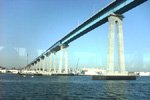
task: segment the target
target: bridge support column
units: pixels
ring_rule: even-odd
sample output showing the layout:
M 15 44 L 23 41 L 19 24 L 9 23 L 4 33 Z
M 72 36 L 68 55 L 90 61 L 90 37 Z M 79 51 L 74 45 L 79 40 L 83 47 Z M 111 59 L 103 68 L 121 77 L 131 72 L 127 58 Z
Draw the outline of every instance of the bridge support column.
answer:
M 36 61 L 34 64 L 34 72 L 36 69 Z
M 32 70 L 34 71 L 35 69 L 35 64 L 34 62 Z
M 125 62 L 124 53 L 124 49 L 123 36 L 122 23 L 122 21 L 123 17 L 119 17 L 117 23 L 117 33 L 118 47 L 118 72 L 121 73 L 125 73 Z
M 39 71 L 40 61 L 36 62 L 38 63 L 37 70 L 38 73 Z
M 47 70 L 46 73 L 49 69 L 49 56 L 47 54 L 46 59 L 47 57 L 46 61 L 47 59 L 46 63 L 48 64 L 46 64 L 47 66 Z
M 114 39 L 115 27 L 115 23 L 117 23 L 117 33 L 118 49 L 118 73 L 123 73 L 124 75 L 125 71 L 125 66 L 124 51 L 123 38 L 122 23 L 123 16 L 119 14 L 116 14 L 112 13 L 108 16 L 109 26 L 109 34 L 108 47 L 108 51 L 107 66 L 107 73 L 112 74 L 114 73 Z
M 41 61 L 42 59 L 40 57 L 39 64 L 39 72 L 41 72 L 41 64 L 42 66 Z
M 50 54 L 50 62 L 49 71 L 51 74 L 51 70 L 52 62 L 52 51 Z
M 37 66 L 38 62 L 36 61 L 35 65 L 36 63 L 36 73 L 37 71 Z
M 56 52 L 54 52 L 54 73 L 56 73 Z
M 36 67 L 36 63 L 34 63 L 34 67 L 33 71 L 35 71 Z
M 108 45 L 108 51 L 107 64 L 107 73 L 113 73 L 114 71 L 114 38 L 115 26 L 114 22 L 116 21 L 111 17 L 108 17 L 109 25 L 109 32 Z
M 46 60 L 44 59 L 46 59 L 46 55 L 44 55 L 43 62 L 43 74 L 45 71 L 45 64 Z
M 65 49 L 65 73 L 68 73 L 68 69 L 67 60 L 67 46 Z
M 62 58 L 63 50 L 63 46 L 61 44 L 60 49 L 60 58 L 59 69 L 59 73 L 63 72 L 62 71 Z

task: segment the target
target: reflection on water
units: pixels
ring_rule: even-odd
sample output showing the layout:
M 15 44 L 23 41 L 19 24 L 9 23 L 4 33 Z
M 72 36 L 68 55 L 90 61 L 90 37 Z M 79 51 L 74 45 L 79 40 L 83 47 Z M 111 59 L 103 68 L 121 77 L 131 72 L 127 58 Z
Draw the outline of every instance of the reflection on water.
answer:
M 17 75 L 12 75 L 0 74 L 0 100 L 93 100 L 106 99 L 110 100 L 112 99 L 117 100 L 115 99 L 128 100 L 128 99 L 137 100 L 145 99 L 149 100 L 150 96 L 150 77 L 140 77 L 142 78 L 137 77 L 137 80 L 120 81 L 116 81 L 96 80 L 92 80 L 91 76 L 66 76 L 61 77 L 43 76 L 39 76 L 31 77 L 29 76 L 25 77 Z

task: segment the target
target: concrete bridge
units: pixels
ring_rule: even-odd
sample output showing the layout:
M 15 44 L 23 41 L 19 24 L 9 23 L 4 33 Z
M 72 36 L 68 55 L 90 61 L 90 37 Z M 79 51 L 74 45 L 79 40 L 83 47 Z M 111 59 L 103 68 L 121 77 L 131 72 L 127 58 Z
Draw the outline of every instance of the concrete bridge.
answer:
M 148 0 L 114 0 L 109 4 L 93 15 L 85 21 L 70 32 L 65 36 L 50 47 L 38 57 L 30 63 L 25 67 L 21 70 L 34 70 L 39 73 L 45 73 L 45 62 L 50 63 L 46 65 L 48 70 L 47 74 L 57 73 L 61 74 L 62 72 L 62 61 L 63 49 L 65 49 L 65 71 L 64 73 L 68 74 L 67 57 L 67 48 L 69 47 L 69 43 L 70 43 L 92 30 L 102 25 L 108 21 L 109 23 L 109 31 L 108 48 L 107 67 L 107 74 L 113 74 L 114 72 L 114 42 L 115 28 L 115 24 L 116 22 L 117 30 L 118 49 L 118 73 L 121 74 L 126 74 L 125 70 L 125 66 L 124 49 L 122 23 L 123 18 L 124 18 L 122 14 L 143 3 Z M 59 68 L 58 72 L 56 72 L 56 55 L 57 51 L 60 51 L 60 55 Z M 52 55 L 54 56 L 54 60 L 53 73 L 52 71 Z M 48 59 L 49 57 L 50 55 L 50 59 Z M 47 57 L 47 62 L 46 60 Z

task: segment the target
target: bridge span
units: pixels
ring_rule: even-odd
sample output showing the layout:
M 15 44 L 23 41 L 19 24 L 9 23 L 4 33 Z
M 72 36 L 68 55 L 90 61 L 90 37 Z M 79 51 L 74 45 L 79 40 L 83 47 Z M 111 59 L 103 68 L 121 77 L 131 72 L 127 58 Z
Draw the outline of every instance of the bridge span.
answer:
M 125 74 L 125 67 L 124 50 L 123 39 L 122 22 L 123 16 L 122 14 L 143 3 L 148 0 L 113 0 L 111 3 L 106 6 L 90 17 L 89 18 L 74 29 L 65 36 L 59 40 L 54 44 L 50 47 L 44 52 L 30 63 L 21 70 L 24 71 L 25 69 L 29 70 L 33 70 L 35 67 L 36 72 L 40 73 L 44 73 L 45 71 L 45 63 L 48 62 L 47 67 L 49 71 L 48 74 L 55 73 L 56 73 L 56 56 L 56 52 L 60 51 L 60 52 L 59 71 L 57 73 L 62 73 L 62 60 L 63 48 L 65 48 L 65 72 L 63 73 L 68 73 L 67 58 L 67 47 L 69 46 L 69 42 L 70 43 L 92 30 L 102 25 L 108 21 L 109 23 L 109 32 L 108 49 L 107 68 L 107 73 L 109 74 L 113 74 L 114 70 L 114 36 L 115 22 L 117 26 L 117 31 L 118 49 L 118 72 L 121 74 Z M 54 56 L 54 60 L 53 73 L 52 71 L 52 53 Z M 50 59 L 47 59 L 47 62 L 46 60 L 50 55 Z M 43 65 L 40 64 L 42 64 L 41 62 L 43 61 Z M 42 71 L 41 69 L 42 67 Z

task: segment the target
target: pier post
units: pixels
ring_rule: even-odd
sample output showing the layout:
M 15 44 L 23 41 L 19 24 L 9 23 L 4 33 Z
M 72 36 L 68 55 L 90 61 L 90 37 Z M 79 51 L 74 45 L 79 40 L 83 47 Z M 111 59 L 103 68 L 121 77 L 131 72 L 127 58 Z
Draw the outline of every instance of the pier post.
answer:
M 33 72 L 35 69 L 35 63 L 33 63 Z
M 52 52 L 50 52 L 50 62 L 49 71 L 51 74 L 51 70 L 52 62 Z
M 107 64 L 107 73 L 108 73 L 112 74 L 114 71 L 114 39 L 115 25 L 115 20 L 113 16 L 109 16 L 108 18 L 109 24 L 109 32 L 108 45 L 108 51 Z
M 50 56 L 46 55 L 46 67 L 47 71 L 46 72 L 48 71 L 49 61 L 49 57 Z
M 123 38 L 122 23 L 123 15 L 111 13 L 108 17 L 109 25 L 109 32 L 108 47 L 108 51 L 107 66 L 107 73 L 112 74 L 113 74 L 114 70 L 114 36 L 115 34 L 114 35 L 115 29 L 115 22 L 117 25 L 117 36 L 118 52 L 118 73 L 121 74 L 125 74 L 125 65 L 124 50 Z
M 54 52 L 54 73 L 56 73 L 56 52 Z
M 47 64 L 47 71 L 49 71 L 49 55 L 46 56 L 47 60 L 46 58 L 47 62 L 46 61 Z
M 36 61 L 34 64 L 34 72 L 36 69 Z
M 38 63 L 37 72 L 39 72 L 40 60 L 38 60 Z
M 59 73 L 61 73 L 62 69 L 62 58 L 63 50 L 63 46 L 61 44 L 60 49 L 60 58 L 59 69 Z
M 124 47 L 123 36 L 122 23 L 123 16 L 119 16 L 121 17 L 118 17 L 117 24 L 117 33 L 118 47 L 118 73 L 125 73 L 125 64 L 124 51 Z
M 67 46 L 65 49 L 65 73 L 68 73 L 68 69 L 67 60 Z
M 37 71 L 37 67 L 38 61 L 36 61 L 35 65 L 36 63 L 36 73 Z
M 40 57 L 39 66 L 39 72 L 41 72 L 41 61 L 42 59 Z
M 43 62 L 43 74 L 45 71 L 45 64 L 46 60 L 44 59 L 46 59 L 46 55 L 44 55 Z

